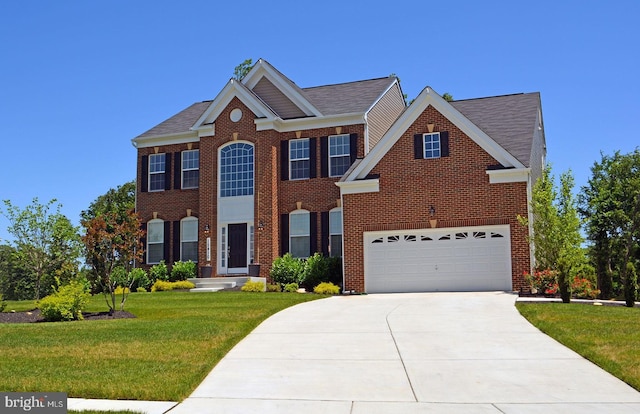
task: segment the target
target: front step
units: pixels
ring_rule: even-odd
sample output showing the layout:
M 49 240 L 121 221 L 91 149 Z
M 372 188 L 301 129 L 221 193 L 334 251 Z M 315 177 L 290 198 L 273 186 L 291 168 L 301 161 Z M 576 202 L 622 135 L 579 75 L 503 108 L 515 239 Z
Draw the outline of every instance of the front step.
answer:
M 232 289 L 238 287 L 242 287 L 248 280 L 260 280 L 266 282 L 264 278 L 260 278 L 245 276 L 238 276 L 234 277 L 225 277 L 203 278 L 195 278 L 187 279 L 196 286 L 194 289 L 190 289 L 191 292 L 215 292 L 226 289 Z

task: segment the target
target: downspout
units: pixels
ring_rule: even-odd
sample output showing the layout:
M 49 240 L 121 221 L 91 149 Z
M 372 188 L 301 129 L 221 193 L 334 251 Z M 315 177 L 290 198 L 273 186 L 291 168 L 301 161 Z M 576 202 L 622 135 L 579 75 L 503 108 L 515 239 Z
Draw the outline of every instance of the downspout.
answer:
M 136 179 L 135 177 L 136 188 L 134 196 L 134 212 L 137 213 L 137 196 L 139 188 L 138 189 L 139 181 L 137 175 L 138 162 L 136 161 Z M 138 148 L 137 143 L 134 138 L 134 140 L 131 140 L 132 144 L 136 150 L 136 160 L 138 159 Z M 133 268 L 136 268 L 137 263 L 134 259 Z

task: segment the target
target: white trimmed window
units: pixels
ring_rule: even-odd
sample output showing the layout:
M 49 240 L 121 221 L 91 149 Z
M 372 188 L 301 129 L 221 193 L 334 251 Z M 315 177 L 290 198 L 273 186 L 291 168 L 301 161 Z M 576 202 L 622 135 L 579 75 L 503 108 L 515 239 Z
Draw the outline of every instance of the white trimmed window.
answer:
M 161 262 L 164 258 L 164 221 L 160 219 L 153 219 L 147 223 L 147 264 L 156 264 Z
M 181 220 L 180 227 L 180 258 L 183 262 L 191 260 L 193 262 L 198 262 L 198 219 L 194 217 L 186 217 Z
M 329 176 L 332 177 L 342 176 L 347 171 L 350 166 L 351 161 L 350 156 L 350 134 L 343 134 L 341 135 L 335 135 L 329 136 Z
M 239 142 L 228 145 L 224 147 L 220 150 L 220 165 L 219 169 L 220 173 L 220 197 L 229 197 L 254 195 L 254 148 L 252 144 Z
M 441 158 L 441 144 L 440 135 L 439 131 L 434 133 L 427 133 L 423 134 L 424 154 L 424 158 L 426 159 Z
M 289 170 L 290 180 L 305 179 L 310 177 L 309 143 L 309 139 L 294 139 L 289 141 Z
M 329 213 L 329 252 L 331 257 L 342 257 L 342 208 L 333 208 Z
M 198 188 L 199 184 L 199 149 L 193 150 L 183 151 L 181 156 L 182 162 L 182 184 L 181 188 L 185 189 L 192 188 Z
M 166 177 L 165 170 L 165 153 L 161 154 L 151 154 L 149 157 L 149 191 L 163 191 L 165 188 L 165 181 Z
M 297 210 L 289 214 L 289 250 L 292 256 L 298 258 L 304 258 L 309 257 L 310 249 L 310 215 L 309 211 L 303 210 Z

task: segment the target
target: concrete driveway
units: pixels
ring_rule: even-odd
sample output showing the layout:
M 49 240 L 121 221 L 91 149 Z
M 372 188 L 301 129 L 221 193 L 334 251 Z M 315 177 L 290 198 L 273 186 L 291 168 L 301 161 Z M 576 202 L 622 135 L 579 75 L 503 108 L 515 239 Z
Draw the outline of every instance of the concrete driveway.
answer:
M 491 292 L 487 293 L 424 293 L 334 297 L 298 305 L 280 312 L 263 323 L 232 350 L 215 368 L 189 398 L 169 412 L 173 414 L 232 413 L 376 414 L 381 413 L 565 413 L 614 412 L 619 414 L 640 412 L 640 393 L 540 332 L 521 317 L 514 306 L 516 298 L 513 294 Z

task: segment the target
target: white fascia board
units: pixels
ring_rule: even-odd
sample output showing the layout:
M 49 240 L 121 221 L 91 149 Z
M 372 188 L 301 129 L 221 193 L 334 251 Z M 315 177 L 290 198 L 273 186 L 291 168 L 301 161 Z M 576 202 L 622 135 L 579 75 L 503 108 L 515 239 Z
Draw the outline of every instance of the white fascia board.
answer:
M 198 137 L 200 138 L 204 136 L 214 136 L 215 134 L 215 124 L 213 123 L 214 124 L 209 124 L 203 125 L 195 129 L 198 133 Z
M 271 110 L 267 106 L 254 96 L 235 80 L 232 79 L 228 82 L 209 107 L 194 124 L 190 129 L 197 130 L 203 125 L 212 124 L 235 96 L 239 99 L 257 116 L 266 118 L 275 116 Z
M 194 132 L 189 132 L 185 133 L 180 133 L 163 135 L 144 137 L 142 138 L 138 137 L 131 140 L 134 147 L 139 148 L 145 148 L 166 145 L 199 142 L 199 135 Z
M 269 64 L 261 59 L 260 59 L 251 71 L 242 81 L 243 85 L 252 90 L 261 79 L 265 77 L 273 84 L 288 98 L 300 109 L 308 116 L 322 116 L 319 110 L 314 106 L 298 91 L 291 87 L 290 83 L 282 78 L 282 76 Z
M 505 167 L 524 168 L 524 165 L 470 121 L 439 95 L 429 87 L 426 87 L 396 121 L 358 167 L 352 171 L 347 180 L 355 180 L 365 177 L 425 110 L 431 105 Z
M 513 169 L 489 170 L 485 171 L 489 177 L 490 184 L 503 183 L 525 182 L 529 183 L 529 179 L 531 171 L 531 168 L 515 168 Z
M 301 130 L 360 124 L 366 123 L 365 116 L 361 113 L 353 113 L 351 114 L 345 114 L 328 116 L 301 118 L 283 120 L 279 118 L 259 118 L 254 121 L 258 131 L 274 129 L 279 132 L 291 132 Z
M 355 194 L 364 193 L 379 192 L 379 179 L 370 179 L 351 181 L 340 181 L 335 183 L 340 189 L 341 196 L 347 194 Z

